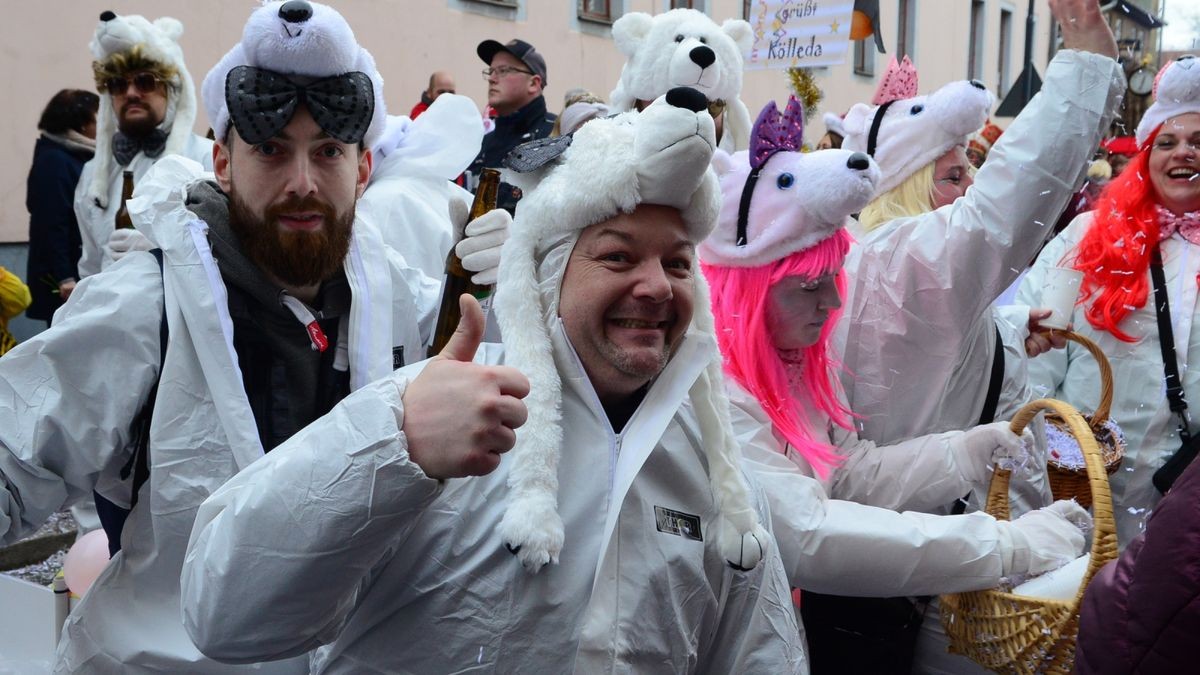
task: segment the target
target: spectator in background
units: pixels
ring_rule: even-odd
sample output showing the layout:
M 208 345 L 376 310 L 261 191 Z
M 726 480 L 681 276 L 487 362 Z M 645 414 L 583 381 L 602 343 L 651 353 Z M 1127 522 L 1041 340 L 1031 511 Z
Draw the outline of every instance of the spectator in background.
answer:
M 8 320 L 18 315 L 30 305 L 30 290 L 18 277 L 4 268 L 0 266 L 0 357 L 16 345 L 16 341 L 7 328 Z
M 27 279 L 32 289 L 32 303 L 26 312 L 29 317 L 50 323 L 54 311 L 68 299 L 77 281 L 77 266 L 81 253 L 81 238 L 73 206 L 74 195 L 84 163 L 91 159 L 95 150 L 96 118 L 100 98 L 95 93 L 76 89 L 62 89 L 49 101 L 38 123 L 40 134 L 35 146 L 32 166 L 27 181 L 26 205 L 30 215 Z
M 1120 136 L 1107 139 L 1101 146 L 1107 153 L 1107 158 L 1112 170 L 1112 177 L 1117 177 L 1138 151 L 1138 146 L 1135 138 L 1130 136 Z
M 486 39 L 477 46 L 477 54 L 489 66 L 482 71 L 488 83 L 488 105 L 497 112 L 493 129 L 484 137 L 480 153 L 468 169 L 470 186 L 473 192 L 483 168 L 499 168 L 503 160 L 516 145 L 549 136 L 557 117 L 547 111 L 543 90 L 547 83 L 547 67 L 544 59 L 531 44 L 520 40 L 512 40 L 505 44 Z M 519 189 L 502 182 L 497 205 L 513 214 L 520 195 Z
M 456 93 L 455 83 L 452 75 L 444 71 L 436 71 L 430 76 L 428 88 L 421 93 L 420 101 L 412 108 L 409 117 L 414 120 L 421 114 L 441 95 L 447 93 L 452 94 Z
M 585 123 L 593 119 L 609 116 L 611 112 L 609 107 L 602 98 L 588 91 L 581 89 L 574 89 L 565 98 L 563 111 L 555 122 L 550 136 L 554 137 L 571 134 Z
M 976 169 L 980 168 L 986 159 L 991 148 L 1003 133 L 1003 129 L 988 120 L 983 127 L 969 136 L 966 151 L 966 155 L 971 165 Z
M 845 135 L 844 122 L 844 114 L 840 115 L 828 112 L 822 117 L 826 127 L 826 132 L 818 142 L 815 148 L 817 150 L 840 149 L 844 140 Z

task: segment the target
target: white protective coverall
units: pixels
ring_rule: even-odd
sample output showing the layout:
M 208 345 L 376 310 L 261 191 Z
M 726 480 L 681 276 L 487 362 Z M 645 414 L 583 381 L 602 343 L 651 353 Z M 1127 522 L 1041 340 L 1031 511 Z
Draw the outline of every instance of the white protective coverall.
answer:
M 108 206 L 102 209 L 87 194 L 97 162 L 91 160 L 84 165 L 75 195 L 74 208 L 81 235 L 82 253 L 78 265 L 79 275 L 81 279 L 99 272 L 111 264 L 111 259 L 104 254 L 104 248 L 114 230 L 116 215 L 120 208 L 123 183 L 123 172 L 127 170 L 133 173 L 135 187 L 139 185 L 151 167 L 167 156 L 152 158 L 140 152 L 124 168 L 114 160 L 110 162 Z M 184 155 L 202 165 L 206 171 L 212 171 L 212 141 L 191 133 L 187 140 Z M 149 232 L 141 233 L 149 236 Z
M 1153 283 L 1147 270 L 1149 294 L 1145 305 L 1129 313 L 1119 328 L 1137 341 L 1123 342 L 1106 331 L 1097 329 L 1085 317 L 1086 306 L 1075 305 L 1071 319 L 1075 331 L 1095 342 L 1110 360 L 1115 384 L 1111 413 L 1126 435 L 1127 449 L 1121 468 L 1109 478 L 1121 547 L 1136 539 L 1161 496 L 1151 482 L 1153 475 L 1181 445 L 1177 429 L 1180 418 L 1169 409 L 1154 301 Z M 1200 315 L 1197 311 L 1197 279 L 1200 272 L 1200 246 L 1187 242 L 1177 233 L 1159 243 L 1167 289 L 1179 371 L 1189 407 L 1187 411 L 1194 419 L 1200 402 L 1200 371 L 1188 367 L 1194 357 L 1200 358 Z M 1031 377 L 1037 394 L 1062 399 L 1086 413 L 1094 411 L 1099 402 L 1101 381 L 1096 360 L 1081 346 L 1070 342 L 1065 350 L 1055 350 L 1031 362 Z M 1081 214 L 1043 250 L 1018 291 L 1017 303 L 1038 303 L 1044 283 L 1047 268 L 1073 265 L 1076 246 L 1092 223 L 1092 213 Z M 1155 245 L 1139 238 L 1126 246 Z M 1189 429 L 1197 434 L 1195 423 Z
M 991 305 L 1031 261 L 1084 176 L 1087 163 L 1114 116 L 1126 85 L 1122 68 L 1112 57 L 1062 48 L 1049 63 L 1042 88 L 1000 138 L 965 195 L 949 205 L 921 215 L 890 220 L 851 248 L 845 265 L 850 281 L 845 314 L 835 335 L 845 366 L 843 381 L 851 409 L 861 416 L 861 436 L 883 445 L 931 433 L 974 426 L 983 411 L 995 349 L 1004 348 L 1005 369 L 995 420 L 1011 419 L 1021 406 L 1033 398 L 1024 348 L 1028 316 L 997 311 Z M 936 611 L 927 614 L 916 656 L 918 672 L 974 672 L 965 658 L 948 656 Z M 1013 515 L 1049 503 L 1050 495 L 1043 469 L 1030 481 L 1013 481 Z M 987 490 L 984 484 L 971 491 L 977 505 Z M 1040 446 L 1044 448 L 1041 425 L 1033 425 Z
M 929 457 L 942 457 L 939 473 L 951 490 L 962 490 L 950 445 L 962 431 L 923 437 L 883 449 L 833 425 L 829 441 L 842 449 L 847 461 L 826 480 L 817 479 L 809 464 L 776 433 L 769 417 L 753 397 L 731 382 L 732 421 L 743 450 L 744 461 L 765 491 L 771 511 L 772 527 L 791 586 L 822 593 L 874 597 L 939 594 L 996 587 L 1004 576 L 1027 573 L 1030 562 L 1029 542 L 1023 534 L 981 512 L 949 517 L 904 510 L 907 503 L 934 497 L 943 485 L 906 478 L 910 473 L 933 469 Z M 827 422 L 812 428 L 830 428 Z
M 836 333 L 845 368 L 844 384 L 851 409 L 863 417 L 860 435 L 883 445 L 930 433 L 975 426 L 984 406 L 999 325 L 1005 345 L 1005 373 L 996 420 L 1008 419 L 1030 398 L 1024 342 L 1027 317 L 998 325 L 990 306 L 1031 261 L 1084 174 L 1089 159 L 1112 118 L 1126 83 L 1120 66 L 1111 57 L 1065 49 L 1054 55 L 1041 90 L 1009 127 L 989 155 L 967 194 L 952 204 L 918 216 L 898 218 L 880 227 L 851 249 L 845 266 L 850 280 L 846 314 Z
M 497 533 L 506 505 L 511 458 L 486 477 L 446 480 L 442 489 L 409 460 L 402 427 L 404 387 L 424 364 L 416 364 L 343 400 L 322 422 L 308 427 L 212 495 L 199 512 L 181 579 L 185 623 L 200 649 L 221 659 L 244 660 L 300 654 L 315 647 L 313 673 L 543 672 L 548 673 L 807 673 L 803 637 L 791 606 L 787 581 L 774 543 L 751 572 L 730 569 L 708 529 L 719 512 L 712 497 L 698 425 L 687 392 L 717 351 L 713 336 L 689 332 L 622 431 L 615 434 L 553 308 L 548 323 L 556 366 L 562 377 L 563 451 L 559 466 L 559 508 L 566 536 L 559 562 L 530 575 Z M 555 247 L 542 266 L 557 271 L 540 288 L 555 295 L 575 237 Z M 767 526 L 769 508 L 754 486 L 750 497 Z M 490 353 L 487 362 L 502 362 L 501 354 Z
M 133 218 L 164 250 L 164 271 L 148 253 L 131 254 L 103 274 L 85 279 L 60 312 L 55 327 L 22 344 L 0 362 L 0 398 L 12 404 L 0 407 L 0 544 L 14 541 L 36 529 L 50 514 L 96 489 L 116 503 L 128 506 L 130 486 L 117 476 L 130 457 L 130 426 L 158 375 L 159 385 L 150 435 L 150 474 L 124 527 L 121 548 L 65 623 L 56 670 L 83 673 L 146 673 L 308 672 L 305 658 L 247 669 L 209 661 L 200 654 L 183 629 L 179 606 L 179 574 L 196 509 L 220 484 L 264 455 L 238 367 L 224 285 L 207 243 L 207 226 L 184 207 L 185 187 L 200 175 L 201 166 L 178 156 L 161 159 L 138 188 L 138 198 L 130 202 Z M 352 291 L 348 344 L 352 391 L 392 371 L 393 345 L 404 345 L 406 353 L 423 353 L 421 337 L 432 321 L 420 313 L 403 278 L 373 228 L 357 223 L 344 270 Z M 165 307 L 170 343 L 160 370 L 160 327 Z
M 482 118 L 469 97 L 443 94 L 417 120 L 389 116 L 383 138 L 374 150 L 374 166 L 368 187 L 356 206 L 357 217 L 373 223 L 383 236 L 384 242 L 402 255 L 407 263 L 439 282 L 444 276 L 447 253 L 460 236 L 473 196 L 451 181 L 461 174 L 478 154 L 483 135 Z M 451 202 L 456 202 L 455 211 L 461 213 L 461 222 L 451 222 Z

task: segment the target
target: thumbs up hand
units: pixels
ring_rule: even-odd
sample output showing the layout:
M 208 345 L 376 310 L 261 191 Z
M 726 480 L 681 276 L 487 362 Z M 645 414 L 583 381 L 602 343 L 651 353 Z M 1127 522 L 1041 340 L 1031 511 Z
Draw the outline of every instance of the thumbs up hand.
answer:
M 464 294 L 460 299 L 462 318 L 456 331 L 444 348 L 407 387 L 403 396 L 404 414 L 402 428 L 407 438 L 410 458 L 430 477 L 439 479 L 488 474 L 498 467 L 501 456 L 515 445 L 515 430 L 526 421 L 527 411 L 522 399 L 529 393 L 529 383 L 526 377 L 513 367 L 476 365 L 472 360 L 482 340 L 485 324 L 484 316 L 476 298 Z

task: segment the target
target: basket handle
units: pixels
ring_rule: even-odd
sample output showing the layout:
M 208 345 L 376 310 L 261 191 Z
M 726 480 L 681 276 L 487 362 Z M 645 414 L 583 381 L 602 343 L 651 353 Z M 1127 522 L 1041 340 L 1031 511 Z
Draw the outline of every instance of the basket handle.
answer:
M 1101 451 L 1089 425 L 1075 408 L 1065 402 L 1054 399 L 1039 399 L 1029 403 L 1020 409 L 1009 425 L 1014 434 L 1020 435 L 1033 418 L 1042 411 L 1051 411 L 1060 415 L 1079 444 L 1084 455 L 1089 483 L 1093 498 L 1093 521 L 1094 527 L 1089 564 L 1082 580 L 1076 599 L 1077 607 L 1089 582 L 1102 566 L 1117 557 L 1117 537 L 1110 488 Z M 989 485 L 985 511 L 998 519 L 1010 520 L 1010 507 L 1008 494 L 1011 472 L 996 465 L 993 469 L 993 476 Z
M 1110 362 L 1097 344 L 1090 339 L 1076 332 L 1055 329 L 1050 332 L 1054 335 L 1059 335 L 1086 348 L 1096 361 L 1099 368 L 1101 387 L 1101 394 L 1098 406 L 1091 418 L 1091 427 L 1097 430 L 1104 426 L 1109 417 L 1113 395 L 1113 376 Z

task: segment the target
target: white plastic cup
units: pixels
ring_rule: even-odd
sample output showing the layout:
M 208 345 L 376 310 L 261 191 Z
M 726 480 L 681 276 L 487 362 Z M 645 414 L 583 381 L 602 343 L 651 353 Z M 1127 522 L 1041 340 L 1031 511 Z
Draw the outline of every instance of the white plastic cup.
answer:
M 1042 327 L 1065 330 L 1070 322 L 1073 314 L 1073 309 L 1078 297 L 1083 275 L 1081 271 L 1072 268 L 1052 267 L 1046 273 L 1041 306 L 1051 310 L 1050 316 L 1039 323 Z

